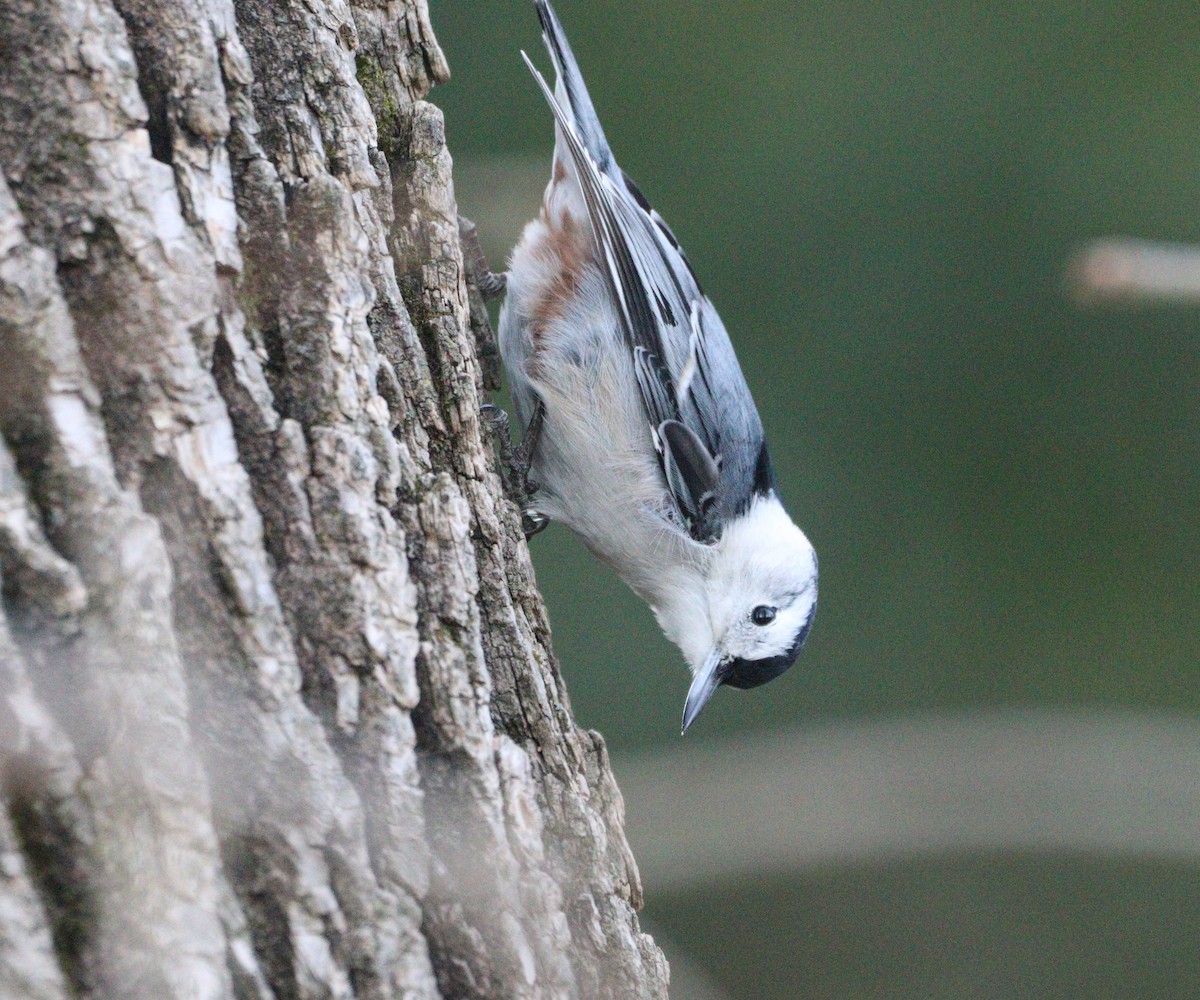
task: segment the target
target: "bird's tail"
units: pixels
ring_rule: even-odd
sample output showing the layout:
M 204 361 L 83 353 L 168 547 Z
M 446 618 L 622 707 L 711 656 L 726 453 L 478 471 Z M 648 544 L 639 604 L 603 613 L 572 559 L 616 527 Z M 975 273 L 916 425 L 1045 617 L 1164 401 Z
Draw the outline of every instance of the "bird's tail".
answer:
M 555 94 L 559 104 L 570 114 L 575 130 L 600 172 L 608 174 L 616 179 L 620 179 L 620 170 L 615 162 L 589 95 L 584 80 L 560 22 L 548 0 L 534 0 L 543 32 L 543 37 L 553 62 L 557 77 Z

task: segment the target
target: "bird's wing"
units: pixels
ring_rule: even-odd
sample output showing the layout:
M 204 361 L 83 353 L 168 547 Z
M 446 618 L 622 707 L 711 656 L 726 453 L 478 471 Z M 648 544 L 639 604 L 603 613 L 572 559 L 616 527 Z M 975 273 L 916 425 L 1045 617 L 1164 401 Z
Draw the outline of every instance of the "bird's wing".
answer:
M 557 120 L 560 146 L 564 146 L 586 206 L 600 260 L 604 266 L 636 372 L 641 397 L 667 487 L 691 536 L 702 543 L 717 540 L 726 521 L 744 510 L 754 496 L 775 489 L 761 423 L 723 324 L 699 284 L 672 231 L 615 163 L 560 24 L 546 0 L 536 0 L 545 38 L 558 75 L 557 96 L 523 53 Z

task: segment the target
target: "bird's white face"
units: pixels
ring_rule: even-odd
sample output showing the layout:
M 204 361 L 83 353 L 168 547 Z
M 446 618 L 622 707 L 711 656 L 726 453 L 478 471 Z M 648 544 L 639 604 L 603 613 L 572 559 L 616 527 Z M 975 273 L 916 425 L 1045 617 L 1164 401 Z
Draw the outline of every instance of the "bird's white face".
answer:
M 817 599 L 817 568 L 814 550 L 802 531 L 794 524 L 774 497 L 756 501 L 746 515 L 727 526 L 708 577 L 706 595 L 711 629 L 710 650 L 719 652 L 723 660 L 753 664 L 796 653 L 797 642 L 808 632 Z
M 752 687 L 753 665 L 762 663 L 762 683 L 777 675 L 768 671 L 767 664 L 794 653 L 806 635 L 814 613 L 816 601 L 815 577 L 801 581 L 779 581 L 776 586 L 760 588 L 758 594 L 738 593 L 729 596 L 725 617 L 728 623 L 713 645 L 726 661 L 746 664 L 746 670 L 736 679 L 732 677 L 724 682 L 743 687 Z
M 746 514 L 728 525 L 689 592 L 675 607 L 658 615 L 668 636 L 683 650 L 694 676 L 685 714 L 685 729 L 719 685 L 752 688 L 777 676 L 793 664 L 813 622 L 817 599 L 817 566 L 815 552 L 801 530 L 792 522 L 776 498 L 758 499 Z

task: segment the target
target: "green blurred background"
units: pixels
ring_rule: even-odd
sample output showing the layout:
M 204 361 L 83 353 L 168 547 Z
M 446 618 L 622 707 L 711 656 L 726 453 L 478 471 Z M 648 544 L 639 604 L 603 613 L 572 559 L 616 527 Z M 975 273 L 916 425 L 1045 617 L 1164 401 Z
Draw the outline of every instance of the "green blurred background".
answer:
M 728 326 L 766 425 L 786 503 L 821 555 L 821 609 L 798 667 L 765 689 L 720 692 L 685 742 L 736 741 L 812 723 L 1026 705 L 1194 713 L 1200 705 L 1200 588 L 1196 563 L 1200 516 L 1200 309 L 1181 306 L 1078 307 L 1064 289 L 1068 260 L 1085 241 L 1110 234 L 1200 243 L 1200 5 L 1042 2 L 1018 4 L 559 0 L 557 5 L 618 158 L 673 227 Z M 1014 853 L 890 860 L 659 894 L 648 884 L 647 923 L 730 997 L 1200 996 L 1200 891 L 1195 865 L 1113 857 Z M 536 211 L 553 144 L 550 117 L 517 52 L 549 66 L 528 0 L 430 0 L 435 29 L 455 76 L 432 97 L 445 111 L 461 212 L 478 221 L 488 255 L 498 264 Z M 675 746 L 688 674 L 643 605 L 557 525 L 532 546 L 574 708 L 582 724 L 603 731 L 617 761 Z M 988 914 L 972 923 L 963 908 L 965 878 Z M 631 822 L 656 803 L 627 799 Z

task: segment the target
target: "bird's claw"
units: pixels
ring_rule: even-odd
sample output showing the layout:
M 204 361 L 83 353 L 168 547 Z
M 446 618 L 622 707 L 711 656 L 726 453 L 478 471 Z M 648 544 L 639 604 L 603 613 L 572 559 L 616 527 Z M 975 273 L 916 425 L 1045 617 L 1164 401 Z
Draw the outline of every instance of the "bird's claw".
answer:
M 501 478 L 507 495 L 517 506 L 521 514 L 522 529 L 527 540 L 547 527 L 551 519 L 534 508 L 533 497 L 541 486 L 529 478 L 529 470 L 540 435 L 544 413 L 544 405 L 539 401 L 534 415 L 519 444 L 514 447 L 511 440 L 509 414 L 493 403 L 482 406 L 482 415 L 492 430 L 498 455 Z
M 507 284 L 507 274 L 503 272 L 492 272 L 489 267 L 480 242 L 477 227 L 470 219 L 460 216 L 458 220 L 460 240 L 465 269 L 486 303 L 491 301 L 503 294 Z

